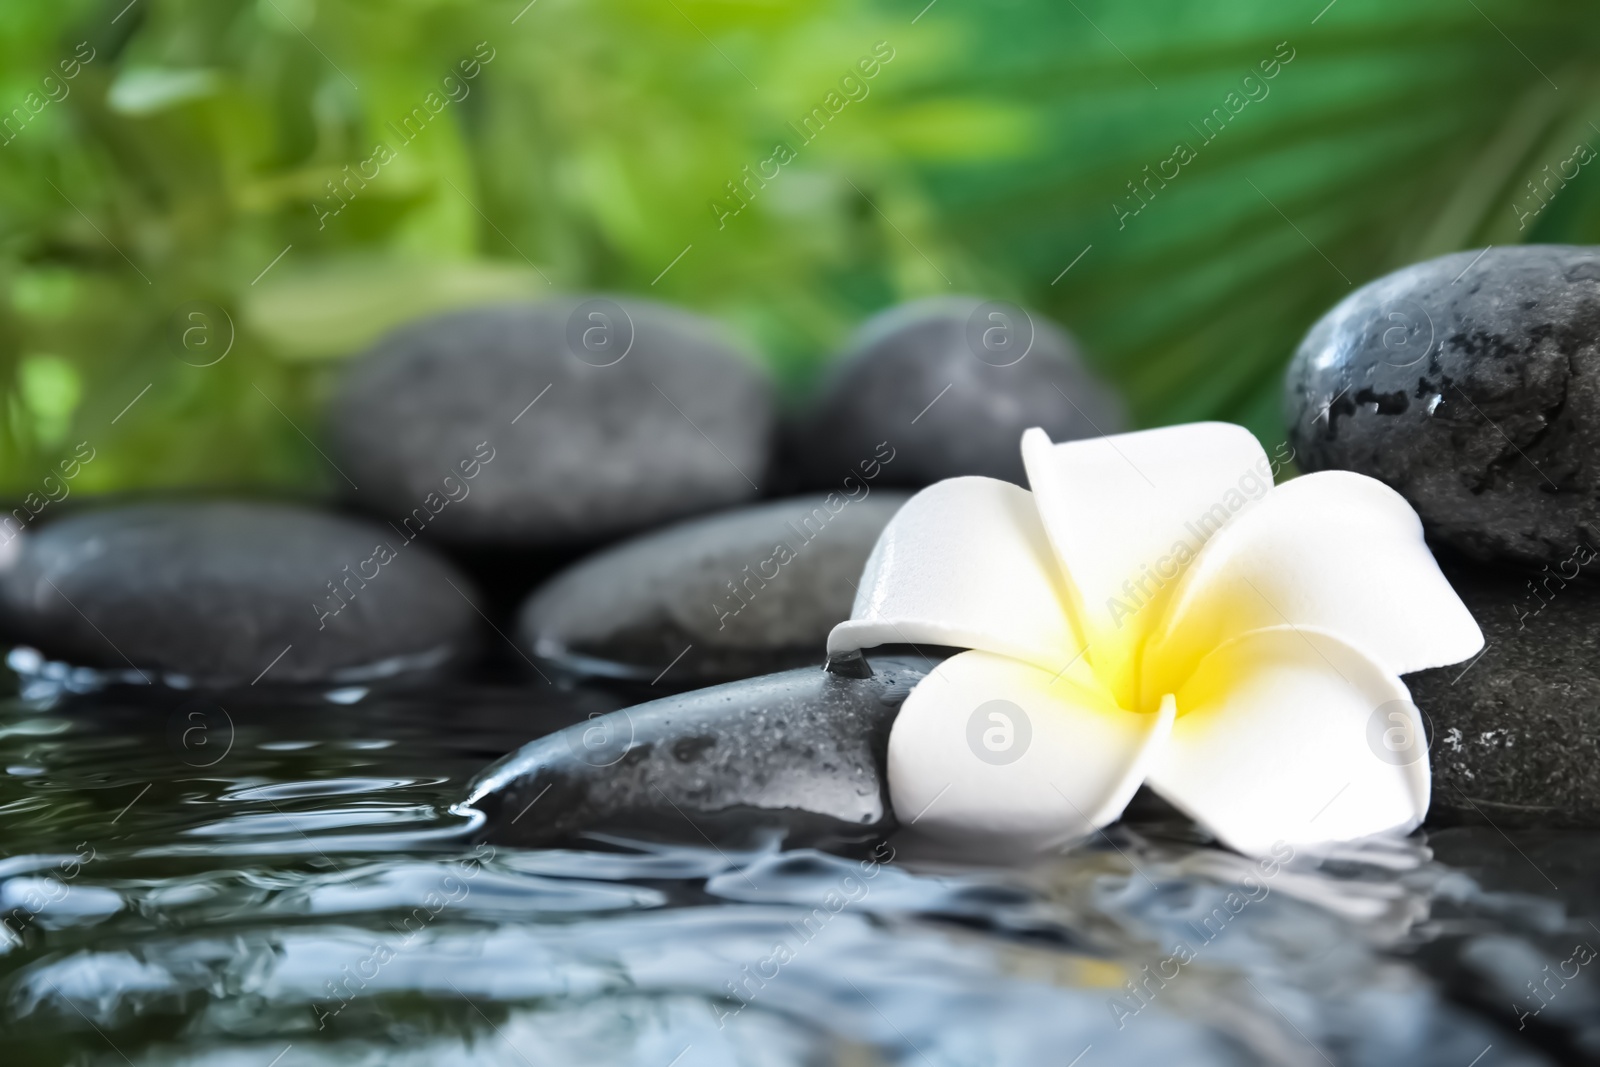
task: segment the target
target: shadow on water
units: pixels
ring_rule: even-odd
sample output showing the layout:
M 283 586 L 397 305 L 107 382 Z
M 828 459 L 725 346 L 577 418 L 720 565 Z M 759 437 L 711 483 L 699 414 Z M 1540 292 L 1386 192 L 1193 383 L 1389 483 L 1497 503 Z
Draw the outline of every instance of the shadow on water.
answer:
M 9 697 L 0 709 L 0 1063 L 287 1066 L 310 1064 L 862 1065 L 1431 1064 L 1470 1066 L 1600 1061 L 1600 898 L 1600 835 L 1459 828 L 1326 856 L 1249 860 L 1209 845 L 1183 820 L 1152 804 L 1074 852 L 1024 868 L 953 866 L 900 839 L 834 849 L 783 849 L 773 836 L 735 848 L 593 837 L 532 851 L 482 843 L 470 817 L 451 812 L 472 775 L 530 738 L 623 704 L 621 695 L 521 685 L 394 683 L 369 688 L 211 693 L 140 687 Z

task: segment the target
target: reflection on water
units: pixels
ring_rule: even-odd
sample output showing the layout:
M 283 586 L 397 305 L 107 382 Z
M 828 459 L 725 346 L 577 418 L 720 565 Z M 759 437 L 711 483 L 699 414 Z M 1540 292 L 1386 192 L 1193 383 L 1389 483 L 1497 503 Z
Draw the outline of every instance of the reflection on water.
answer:
M 319 694 L 206 694 L 139 687 L 7 700 L 0 714 L 0 1062 L 230 1065 L 371 1064 L 644 1065 L 820 1064 L 1031 1065 L 1287 1063 L 1493 1065 L 1600 1061 L 1600 834 L 1522 834 L 1513 840 L 1490 828 L 1458 828 L 1327 856 L 1249 860 L 1204 844 L 1186 824 L 1152 809 L 1078 851 L 1026 869 L 956 867 L 921 855 L 909 840 L 824 852 L 763 840 L 742 851 L 594 837 L 560 850 L 524 851 L 479 842 L 472 819 L 450 811 L 470 775 L 526 739 L 620 702 L 611 695 L 458 685 L 447 689 L 347 688 Z

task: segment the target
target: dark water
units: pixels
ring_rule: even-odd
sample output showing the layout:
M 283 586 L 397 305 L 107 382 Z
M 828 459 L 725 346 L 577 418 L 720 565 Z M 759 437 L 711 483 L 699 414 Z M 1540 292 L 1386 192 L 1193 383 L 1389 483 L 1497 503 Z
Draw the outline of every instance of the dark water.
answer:
M 916 859 L 903 842 L 836 855 L 767 843 L 741 850 L 594 839 L 561 850 L 525 851 L 479 843 L 471 817 L 450 811 L 468 777 L 533 735 L 619 703 L 614 697 L 495 685 L 205 695 L 132 685 L 76 695 L 36 684 L 0 707 L 0 1063 L 273 1066 L 316 1064 L 850 1065 L 1437 1064 L 1458 1067 L 1600 1061 L 1600 961 L 1600 835 L 1517 833 L 1459 827 L 1315 862 L 1303 856 L 1269 869 L 1203 843 L 1181 822 L 1134 817 L 1090 845 L 1030 869 L 955 869 Z

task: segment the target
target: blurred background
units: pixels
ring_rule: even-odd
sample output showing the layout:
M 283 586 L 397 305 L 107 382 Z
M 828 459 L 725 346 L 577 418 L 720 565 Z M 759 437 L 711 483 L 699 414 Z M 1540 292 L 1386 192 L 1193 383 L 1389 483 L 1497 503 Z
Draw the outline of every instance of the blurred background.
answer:
M 338 364 L 399 322 L 448 307 L 567 291 L 642 292 L 715 315 L 756 346 L 792 397 L 809 385 L 853 326 L 875 310 L 914 297 L 967 290 L 1040 308 L 1072 328 L 1140 425 L 1225 417 L 1281 441 L 1280 372 L 1307 326 L 1354 286 L 1416 259 L 1487 244 L 1600 241 L 1600 166 L 1585 166 L 1578 144 L 1600 147 L 1600 27 L 1593 4 L 1555 0 L 1234 0 L 1230 2 L 867 0 L 16 0 L 0 10 L 0 492 L 21 494 L 86 438 L 97 451 L 75 487 L 81 492 L 202 485 L 321 492 L 337 478 L 311 445 Z M 809 142 L 795 128 L 819 105 L 831 119 Z M 776 165 L 782 176 L 762 186 L 745 174 Z

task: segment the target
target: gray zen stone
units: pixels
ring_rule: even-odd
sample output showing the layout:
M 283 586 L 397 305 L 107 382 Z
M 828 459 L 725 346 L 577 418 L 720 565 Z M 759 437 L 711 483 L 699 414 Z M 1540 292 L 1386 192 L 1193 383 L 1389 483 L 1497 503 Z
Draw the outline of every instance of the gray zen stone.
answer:
M 1085 368 L 1076 344 L 1062 329 L 1038 313 L 972 296 L 928 298 L 882 312 L 861 327 L 809 410 L 800 416 L 787 444 L 788 463 L 806 488 L 829 486 L 873 457 L 883 462 L 883 479 L 890 484 L 918 487 L 956 475 L 987 475 L 1025 485 L 1019 445 L 1024 429 L 1042 426 L 1054 441 L 1062 441 L 1119 432 L 1126 428 L 1120 399 Z
M 1475 557 L 1539 564 L 1565 559 L 1579 542 L 1600 543 L 1600 249 L 1565 246 L 1519 246 L 1453 254 L 1405 268 L 1356 290 L 1320 320 L 1302 343 L 1287 374 L 1287 417 L 1298 460 L 1307 469 L 1344 468 L 1378 477 L 1402 493 L 1415 506 L 1431 535 Z
M 387 527 L 284 504 L 212 501 L 135 504 L 80 513 L 19 535 L 0 573 L 0 611 L 11 634 L 52 657 L 81 665 L 156 675 L 175 673 L 206 684 L 273 683 L 360 679 L 455 661 L 475 650 L 477 618 L 468 581 L 421 544 L 407 542 Z
M 875 490 L 869 482 L 856 477 L 836 493 L 803 497 L 730 511 L 645 534 L 584 559 L 555 576 L 527 600 L 520 615 L 520 642 L 535 656 L 572 673 L 638 680 L 682 686 L 768 673 L 819 661 L 832 626 L 849 617 L 863 566 L 884 526 L 909 496 L 901 490 Z
M 490 768 L 472 784 L 465 806 L 485 813 L 485 835 L 492 841 L 534 847 L 590 830 L 643 832 L 696 841 L 745 835 L 755 827 L 783 826 L 791 842 L 839 834 L 887 833 L 895 825 L 883 772 L 891 722 L 912 686 L 952 650 L 923 649 L 932 656 L 877 649 L 831 672 L 812 667 L 724 684 L 620 710 L 534 741 Z
M 1434 778 L 1430 822 L 1488 821 L 1501 826 L 1600 826 L 1600 662 L 1595 655 L 1595 634 L 1600 632 L 1600 590 L 1591 582 L 1569 581 L 1588 560 L 1586 571 L 1600 571 L 1594 556 L 1584 553 L 1535 575 L 1469 565 L 1441 557 L 1441 565 L 1484 632 L 1487 647 L 1478 660 L 1406 676 L 1414 700 L 1430 725 L 1430 759 Z
M 584 542 L 746 500 L 765 477 L 773 419 L 769 384 L 751 357 L 728 340 L 714 322 L 684 311 L 635 299 L 565 297 L 540 303 L 486 307 L 449 314 L 401 328 L 383 339 L 351 369 L 332 405 L 330 436 L 336 461 L 359 488 L 351 498 L 366 509 L 457 543 L 524 546 Z

